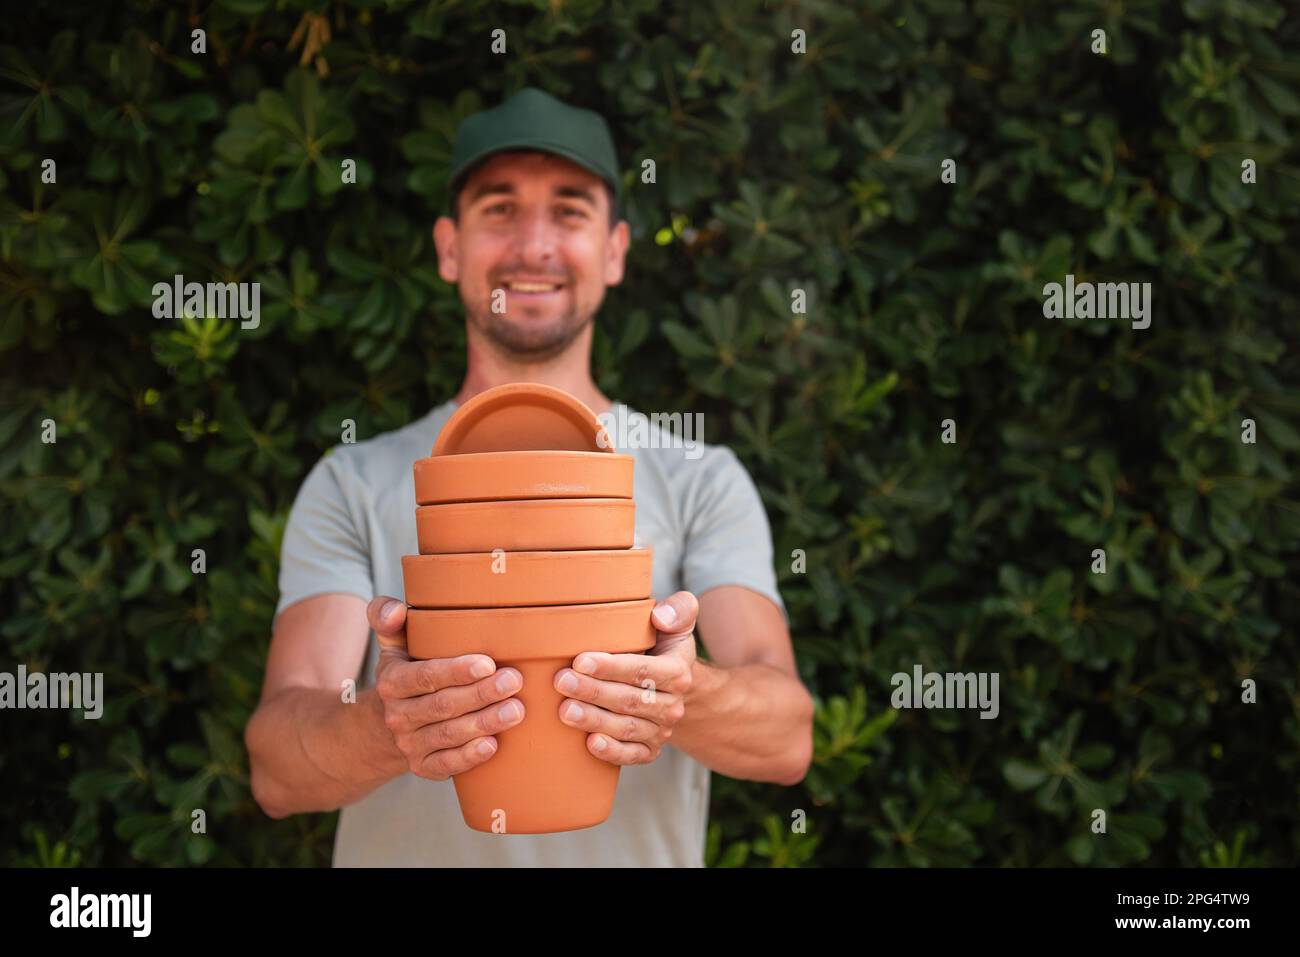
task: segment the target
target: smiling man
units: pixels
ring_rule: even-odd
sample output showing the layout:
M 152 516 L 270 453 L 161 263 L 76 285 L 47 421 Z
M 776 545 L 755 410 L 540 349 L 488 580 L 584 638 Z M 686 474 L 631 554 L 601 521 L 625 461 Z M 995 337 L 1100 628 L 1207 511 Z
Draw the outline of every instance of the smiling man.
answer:
M 634 455 L 637 544 L 653 546 L 656 644 L 646 655 L 581 654 L 554 675 L 562 720 L 583 731 L 591 754 L 624 768 L 610 817 L 595 827 L 553 834 L 501 835 L 473 831 L 462 822 L 452 777 L 494 756 L 499 738 L 523 719 L 519 672 L 481 655 L 413 662 L 406 653 L 401 555 L 417 553 L 412 463 L 428 455 L 439 431 L 458 406 L 489 387 L 521 380 L 564 388 L 598 412 L 645 418 L 602 394 L 590 374 L 593 323 L 607 287 L 621 282 L 629 240 L 612 141 L 603 118 L 530 88 L 461 124 L 453 149 L 449 213 L 433 226 L 440 276 L 458 288 L 467 319 L 467 374 L 457 395 L 401 429 L 327 452 L 307 475 L 291 510 L 281 549 L 280 593 L 262 698 L 246 730 L 254 797 L 271 817 L 342 808 L 334 851 L 335 866 L 702 866 L 711 772 L 789 786 L 803 779 L 811 759 L 812 699 L 798 678 L 785 612 L 776 584 L 769 526 L 753 482 L 729 448 L 705 445 L 693 458 L 664 435 L 622 452 Z M 656 683 L 652 701 L 641 693 L 646 676 Z M 697 657 L 697 637 L 709 658 Z

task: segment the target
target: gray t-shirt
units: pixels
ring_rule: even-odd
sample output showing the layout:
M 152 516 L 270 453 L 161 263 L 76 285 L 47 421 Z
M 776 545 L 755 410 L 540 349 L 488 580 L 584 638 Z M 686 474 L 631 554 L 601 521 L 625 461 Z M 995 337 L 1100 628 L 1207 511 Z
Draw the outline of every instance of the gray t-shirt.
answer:
M 622 767 L 612 812 L 606 821 L 592 828 L 542 835 L 501 835 L 474 831 L 463 822 L 452 781 L 431 781 L 406 772 L 341 810 L 333 857 L 334 866 L 703 866 L 711 771 L 669 743 L 654 763 Z M 429 455 L 437 435 L 457 405 L 449 400 L 405 427 L 359 443 L 336 446 L 324 454 L 305 479 L 292 506 L 282 544 L 277 615 L 289 605 L 316 594 L 344 591 L 368 600 L 379 594 L 404 598 L 401 555 L 417 554 L 413 462 Z M 700 444 L 690 454 L 641 414 L 620 405 L 609 411 L 631 423 L 643 418 L 649 447 L 618 449 L 635 456 L 634 483 L 636 545 L 653 545 L 653 596 L 662 599 L 683 588 L 698 596 L 720 585 L 742 585 L 770 598 L 785 613 L 775 579 L 770 529 L 760 498 L 746 470 L 729 447 Z M 372 631 L 358 688 L 373 686 L 379 648 Z

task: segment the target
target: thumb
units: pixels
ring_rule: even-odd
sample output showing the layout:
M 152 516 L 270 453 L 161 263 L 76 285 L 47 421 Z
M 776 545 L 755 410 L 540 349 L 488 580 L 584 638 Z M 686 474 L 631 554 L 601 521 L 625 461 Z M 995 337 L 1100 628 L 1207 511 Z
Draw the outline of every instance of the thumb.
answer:
M 695 627 L 699 609 L 698 601 L 695 595 L 688 591 L 678 591 L 653 608 L 652 621 L 656 629 L 664 635 L 674 637 L 691 633 Z
M 406 620 L 406 606 L 403 601 L 387 596 L 376 596 L 367 606 L 367 618 L 380 646 L 381 656 L 390 656 L 405 660 L 410 660 L 407 652 L 405 628 Z

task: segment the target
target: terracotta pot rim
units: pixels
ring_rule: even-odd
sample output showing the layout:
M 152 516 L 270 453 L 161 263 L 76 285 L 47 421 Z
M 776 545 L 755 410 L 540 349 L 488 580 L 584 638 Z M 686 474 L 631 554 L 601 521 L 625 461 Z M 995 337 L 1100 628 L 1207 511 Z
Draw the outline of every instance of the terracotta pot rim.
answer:
M 415 460 L 419 461 L 455 459 L 463 461 L 488 460 L 505 457 L 504 461 L 532 459 L 574 459 L 578 460 L 595 459 L 602 462 L 612 459 L 617 460 L 634 460 L 635 456 L 629 453 L 606 451 L 518 449 L 428 456 Z
M 498 452 L 483 452 L 427 457 L 416 460 L 413 466 L 415 499 L 419 506 L 445 503 L 539 499 L 604 498 L 633 499 L 635 457 L 624 453 L 567 451 L 517 450 Z
M 658 600 L 652 597 L 640 600 L 578 604 L 457 609 L 408 609 L 407 634 L 411 657 L 418 659 L 430 658 L 436 644 L 437 657 L 454 657 L 466 654 L 488 654 L 500 665 L 533 660 L 570 659 L 585 651 L 602 651 L 615 654 L 642 652 L 654 646 L 656 638 L 650 615 Z
M 597 550 L 626 549 L 635 546 L 635 504 L 633 500 L 614 498 L 566 498 L 444 503 L 416 507 L 417 544 L 420 554 L 491 552 L 498 547 L 507 553 L 540 549 L 563 550 Z
M 429 619 L 452 619 L 494 617 L 508 618 L 523 617 L 537 613 L 559 617 L 563 615 L 566 609 L 594 609 L 598 607 L 603 609 L 618 610 L 641 606 L 651 609 L 658 599 L 649 598 L 620 601 L 528 606 L 506 606 L 482 608 L 453 608 L 425 609 L 409 607 L 408 614 L 415 614 L 419 617 Z
M 477 511 L 490 511 L 499 507 L 529 510 L 566 510 L 572 508 L 596 508 L 620 510 L 634 510 L 635 504 L 633 499 L 610 497 L 572 497 L 574 498 L 519 499 L 443 502 L 416 506 L 417 513 L 426 510 L 438 510 L 445 513 L 461 510 L 472 512 Z M 553 549 L 559 551 L 568 549 Z
M 547 550 L 504 551 L 498 557 L 491 552 L 463 552 L 401 556 L 407 605 L 417 608 L 469 608 L 539 606 L 601 603 L 644 599 L 652 594 L 653 545 L 619 549 Z M 498 558 L 506 563 L 502 573 L 493 572 Z
M 518 415 L 521 409 L 536 407 L 547 409 L 551 415 L 567 419 L 575 426 L 574 433 L 585 444 L 590 431 L 590 448 L 582 450 L 600 454 L 608 454 L 614 451 L 612 442 L 602 423 L 587 405 L 563 389 L 535 382 L 518 382 L 505 384 L 485 390 L 458 407 L 439 432 L 432 450 L 432 456 L 467 454 L 456 450 L 466 441 L 466 433 L 485 419 L 495 414 Z
M 581 550 L 563 549 L 541 550 L 534 549 L 509 551 L 504 552 L 508 558 L 522 558 L 526 560 L 533 560 L 544 558 L 549 561 L 564 561 L 566 556 L 570 556 L 572 561 L 582 557 L 590 557 L 608 555 L 617 561 L 630 561 L 637 560 L 632 557 L 620 558 L 616 556 L 639 556 L 653 553 L 653 545 L 642 545 L 629 548 L 613 549 L 589 549 Z M 474 557 L 489 561 L 492 557 L 490 552 L 459 552 L 433 555 L 406 555 L 402 558 L 423 561 L 448 560 L 460 557 Z

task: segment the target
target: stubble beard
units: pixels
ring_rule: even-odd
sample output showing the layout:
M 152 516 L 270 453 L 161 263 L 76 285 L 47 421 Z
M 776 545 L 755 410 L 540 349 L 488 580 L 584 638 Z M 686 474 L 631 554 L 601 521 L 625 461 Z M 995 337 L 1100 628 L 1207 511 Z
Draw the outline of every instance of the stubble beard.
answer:
M 571 306 L 553 320 L 541 324 L 528 318 L 512 319 L 509 315 L 495 313 L 490 310 L 470 313 L 470 321 L 475 329 L 503 354 L 516 361 L 534 363 L 548 360 L 564 352 L 593 320 L 594 314 L 580 318 L 575 307 Z

